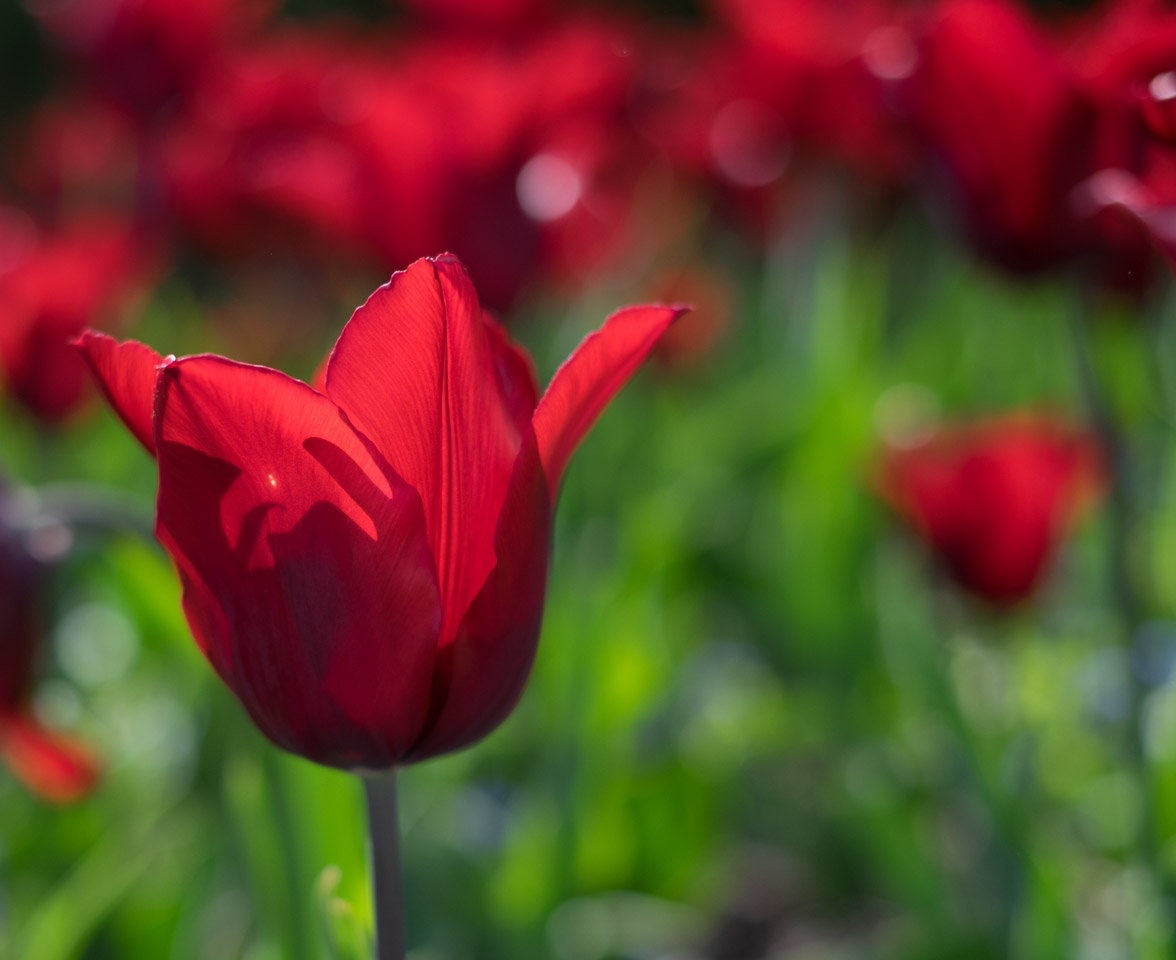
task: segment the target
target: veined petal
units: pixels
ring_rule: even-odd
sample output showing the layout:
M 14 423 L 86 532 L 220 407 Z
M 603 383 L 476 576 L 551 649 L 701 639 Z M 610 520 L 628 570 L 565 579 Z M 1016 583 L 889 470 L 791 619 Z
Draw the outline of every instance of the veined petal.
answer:
M 184 610 L 205 654 L 260 727 L 276 744 L 318 762 L 346 768 L 392 766 L 419 736 L 427 713 L 440 612 L 436 571 L 426 543 L 420 497 L 372 449 L 333 402 L 283 373 L 208 356 L 175 361 L 162 369 L 154 419 L 160 478 L 157 535 L 176 561 L 184 584 Z
M 533 663 L 539 637 L 546 587 L 552 512 L 551 501 L 533 433 L 528 433 L 517 461 L 496 530 L 495 543 L 496 565 L 460 623 L 455 641 L 439 653 L 434 683 L 433 716 L 423 740 L 414 749 L 408 759 L 416 761 L 464 747 L 488 734 L 508 716 L 522 692 Z
M 102 392 L 114 410 L 142 445 L 154 456 L 155 446 L 152 423 L 157 372 L 165 360 L 152 349 L 135 341 L 121 341 L 89 329 L 73 341 L 92 371 Z
M 683 306 L 643 306 L 623 309 L 610 316 L 601 329 L 589 335 L 556 373 L 536 409 L 533 421 L 539 456 L 549 485 L 550 498 L 553 503 L 565 468 L 574 450 L 613 396 L 622 388 L 673 322 L 690 308 Z
M 440 645 L 450 643 L 460 619 L 494 565 L 494 532 L 520 442 L 515 416 L 518 402 L 506 403 L 501 392 L 500 368 L 506 366 L 511 383 L 517 382 L 517 359 L 495 346 L 487 331 L 475 291 L 463 267 L 454 257 L 420 260 L 396 275 L 357 310 L 343 331 L 327 365 L 326 392 L 362 433 L 371 439 L 401 477 L 421 493 L 428 541 L 437 565 L 443 609 Z
M 424 739 L 413 749 L 410 759 L 417 760 L 458 749 L 487 735 L 505 719 L 521 695 L 535 656 L 544 604 L 553 505 L 560 478 L 572 451 L 608 402 L 627 380 L 685 307 L 637 307 L 617 312 L 599 331 L 589 336 L 557 373 L 536 410 L 514 466 L 507 496 L 497 521 L 494 548 L 496 565 L 460 622 L 454 643 L 439 654 L 433 694 L 433 716 Z

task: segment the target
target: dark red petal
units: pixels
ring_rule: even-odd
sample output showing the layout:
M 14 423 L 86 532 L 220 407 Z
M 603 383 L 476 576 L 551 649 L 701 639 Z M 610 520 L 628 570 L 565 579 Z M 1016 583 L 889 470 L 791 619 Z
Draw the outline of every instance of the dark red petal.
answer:
M 152 425 L 155 387 L 158 368 L 164 363 L 163 358 L 149 347 L 134 341 L 119 342 L 109 336 L 91 330 L 85 332 L 73 341 L 89 365 L 105 397 L 132 433 L 151 454 L 155 455 L 155 443 Z
M 446 644 L 494 564 L 493 535 L 520 442 L 511 407 L 502 399 L 497 362 L 502 354 L 493 348 L 473 286 L 461 264 L 452 256 L 421 260 L 395 275 L 356 312 L 343 331 L 329 361 L 325 391 L 389 461 L 398 474 L 419 491 L 423 503 L 428 541 L 437 565 L 443 606 L 441 644 Z
M 612 315 L 600 330 L 589 335 L 557 372 L 537 407 L 533 420 L 539 453 L 553 502 L 565 467 L 576 447 L 608 403 L 629 379 L 673 322 L 690 308 L 682 306 L 646 306 L 625 308 Z
M 96 784 L 99 778 L 99 766 L 93 753 L 81 743 L 65 736 L 45 730 L 32 718 L 22 714 L 0 716 L 0 753 L 15 776 L 41 798 L 54 803 L 71 803 L 84 797 Z
M 434 719 L 410 759 L 419 760 L 461 748 L 488 734 L 506 718 L 521 695 L 535 656 L 545 596 L 552 511 L 549 493 L 533 432 L 524 441 L 498 523 L 495 540 L 496 565 L 462 620 L 454 642 L 440 652 L 434 687 Z
M 263 731 L 280 746 L 320 763 L 347 768 L 383 768 L 396 763 L 420 735 L 428 708 L 440 612 L 436 571 L 426 543 L 420 497 L 380 458 L 331 401 L 281 373 L 213 357 L 194 357 L 170 363 L 160 373 L 155 420 L 160 479 L 157 534 L 180 568 L 188 621 L 208 658 Z

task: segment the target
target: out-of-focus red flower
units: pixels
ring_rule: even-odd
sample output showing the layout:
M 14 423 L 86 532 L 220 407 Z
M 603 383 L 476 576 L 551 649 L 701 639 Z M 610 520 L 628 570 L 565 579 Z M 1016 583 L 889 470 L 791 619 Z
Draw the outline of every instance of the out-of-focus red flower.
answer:
M 59 216 L 63 210 L 75 215 L 82 210 L 136 209 L 140 184 L 138 145 L 130 122 L 112 107 L 94 98 L 75 96 L 57 98 L 40 105 L 13 139 L 13 148 L 4 159 L 13 182 L 40 208 L 50 216 Z
M 906 77 L 915 65 L 915 46 L 904 26 L 905 6 L 892 0 L 717 0 L 716 5 L 735 33 L 734 59 L 736 88 L 741 94 L 731 102 L 748 104 L 782 120 L 796 142 L 849 165 L 860 175 L 879 182 L 904 179 L 909 165 L 909 148 L 885 103 L 886 83 Z M 731 113 L 728 124 L 737 123 L 738 113 Z M 713 135 L 724 136 L 721 126 Z
M 47 31 L 86 67 L 94 87 L 148 122 L 163 108 L 186 96 L 203 67 L 226 42 L 247 33 L 264 19 L 273 5 L 271 0 L 77 0 L 67 3 L 38 3 L 29 5 Z
M 477 42 L 469 37 L 358 38 L 347 32 L 287 30 L 226 53 L 201 84 L 190 110 L 174 123 L 162 150 L 171 196 L 183 223 L 208 247 L 236 254 L 254 249 L 309 247 L 316 255 L 341 253 L 384 265 L 410 260 L 429 250 L 450 247 L 464 257 L 488 301 L 503 306 L 538 268 L 541 256 L 540 225 L 519 206 L 518 176 L 528 160 L 542 151 L 556 126 L 606 122 L 620 111 L 631 70 L 629 57 L 615 41 L 620 28 L 588 20 L 560 24 L 538 36 L 506 44 Z
M 880 496 L 923 538 L 958 585 L 989 602 L 1003 607 L 1015 604 L 1029 597 L 1041 581 L 1056 548 L 1084 506 L 1103 493 L 1104 470 L 1098 444 L 1093 437 L 1062 422 L 1037 414 L 996 419 L 945 430 L 915 448 L 888 450 L 874 478 Z
M 42 635 L 37 609 L 41 583 L 46 571 L 45 564 L 32 553 L 26 540 L 31 534 L 16 522 L 20 509 L 8 490 L 0 488 L 0 673 L 0 755 L 11 771 L 34 792 L 50 802 L 67 803 L 84 796 L 98 779 L 98 766 L 92 752 L 79 742 L 44 728 L 32 715 L 28 704 L 36 658 Z
M 1058 40 L 1067 57 L 1075 66 L 1087 88 L 1099 99 L 1125 101 L 1140 98 L 1154 77 L 1176 67 L 1176 12 L 1166 0 L 1105 0 L 1058 32 Z
M 916 70 L 902 88 L 903 105 L 934 160 L 951 200 L 971 238 L 984 254 L 1010 270 L 1029 271 L 1058 266 L 1078 253 L 1082 235 L 1069 206 L 1073 189 L 1091 173 L 1095 115 L 1093 106 L 1083 94 L 1076 72 L 1027 12 L 1008 0 L 948 0 L 934 8 L 923 33 Z
M 564 467 L 582 436 L 679 314 L 675 307 L 624 309 L 588 338 L 559 371 L 540 400 L 528 358 L 483 311 L 463 266 L 449 255 L 416 262 L 374 293 L 345 326 L 315 389 L 272 370 L 205 355 L 165 361 L 145 346 L 88 333 L 78 342 L 117 412 L 159 462 L 157 534 L 176 562 L 183 585 L 185 612 L 198 644 L 265 734 L 281 747 L 323 764 L 352 769 L 380 769 L 457 749 L 486 735 L 507 716 L 521 692 L 533 658 L 544 598 L 552 508 Z
M 123 222 L 97 217 L 79 220 L 55 232 L 41 231 L 28 217 L 12 209 L 0 208 L 0 375 L 4 390 L 45 421 L 58 422 L 70 414 L 81 400 L 86 384 L 85 368 L 69 341 L 88 326 L 118 323 L 144 280 L 144 261 L 135 231 Z
M 319 35 L 285 31 L 223 53 L 195 91 L 190 108 L 172 123 L 159 148 L 170 200 L 184 228 L 206 247 L 236 255 L 253 250 L 307 245 L 316 254 L 342 246 L 353 255 L 361 245 L 367 199 L 374 172 L 366 168 L 346 134 L 361 118 L 356 89 L 366 75 L 366 50 L 351 51 L 349 40 L 330 30 Z
M 1139 285 L 1149 277 L 1149 254 L 1152 243 L 1172 262 L 1176 262 L 1176 217 L 1176 75 L 1176 9 L 1158 0 L 1110 0 L 1078 20 L 1062 36 L 1066 51 L 1099 113 L 1095 146 L 1096 172 L 1078 188 L 1077 199 L 1085 212 L 1094 216 L 1096 257 L 1108 264 L 1112 277 Z

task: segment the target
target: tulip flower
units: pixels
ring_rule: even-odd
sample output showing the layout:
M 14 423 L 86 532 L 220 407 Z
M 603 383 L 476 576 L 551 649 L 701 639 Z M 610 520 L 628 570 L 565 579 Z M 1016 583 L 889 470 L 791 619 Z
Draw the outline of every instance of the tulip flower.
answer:
M 200 72 L 226 44 L 253 31 L 265 19 L 273 5 L 267 0 L 190 0 L 181 4 L 168 0 L 87 0 L 81 3 L 61 5 L 33 4 L 29 7 L 53 40 L 87 69 L 92 86 L 148 122 L 178 99 L 186 97 Z
M 47 566 L 36 547 L 37 530 L 21 522 L 25 515 L 8 490 L 0 486 L 0 757 L 17 778 L 42 799 L 55 803 L 68 803 L 85 796 L 98 780 L 98 765 L 89 749 L 73 739 L 45 728 L 33 715 L 29 702 L 36 657 L 43 637 L 36 604 Z
M 884 81 L 904 77 L 914 67 L 915 51 L 901 24 L 906 17 L 905 5 L 887 0 L 844 0 L 834 3 L 816 3 L 811 0 L 710 0 L 723 21 L 727 22 L 737 40 L 732 49 L 740 75 L 735 88 L 746 99 L 727 105 L 727 115 L 720 114 L 710 132 L 720 170 L 743 149 L 737 139 L 723 145 L 741 125 L 740 113 L 747 103 L 780 117 L 799 144 L 849 164 L 860 178 L 883 183 L 904 180 L 909 163 L 908 146 L 895 127 L 884 103 Z M 724 171 L 726 175 L 739 174 L 739 165 Z
M 1077 73 L 1026 11 L 1007 0 L 950 0 L 933 8 L 914 73 L 903 89 L 903 105 L 948 183 L 948 193 L 978 249 L 1003 267 L 1023 272 L 1054 268 L 1076 255 L 1081 237 L 1067 206 L 1072 191 L 1089 173 L 1095 111 L 1080 87 Z
M 1104 481 L 1099 446 L 1091 436 L 1045 417 L 1006 417 L 941 432 L 917 447 L 888 451 L 875 478 L 879 494 L 926 542 L 952 578 L 972 594 L 998 607 L 1012 606 L 1028 598 L 1038 586 L 1056 548 L 1084 506 L 1101 494 Z
M 131 225 L 110 217 L 89 217 L 52 232 L 41 229 L 20 212 L 0 207 L 0 375 L 5 391 L 45 422 L 57 423 L 68 417 L 82 400 L 86 384 L 86 368 L 68 342 L 85 328 L 116 318 L 135 297 L 146 271 L 138 240 Z
M 272 370 L 208 355 L 164 359 L 147 347 L 89 332 L 77 341 L 114 409 L 158 463 L 157 535 L 176 563 L 183 588 L 183 606 L 197 644 L 264 734 L 280 747 L 322 764 L 359 772 L 382 771 L 461 748 L 485 736 L 504 720 L 520 696 L 535 653 L 545 592 L 552 509 L 561 475 L 577 443 L 682 310 L 666 306 L 620 310 L 578 348 L 539 399 L 529 359 L 483 311 L 463 265 L 448 255 L 418 261 L 377 290 L 347 323 L 314 387 Z

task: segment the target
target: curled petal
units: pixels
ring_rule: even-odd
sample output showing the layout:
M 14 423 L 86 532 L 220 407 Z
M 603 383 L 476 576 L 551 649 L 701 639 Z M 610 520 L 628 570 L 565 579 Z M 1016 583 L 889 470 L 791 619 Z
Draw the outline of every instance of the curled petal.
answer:
M 536 409 L 533 420 L 539 455 L 553 501 L 565 468 L 574 450 L 613 396 L 622 388 L 673 322 L 690 308 L 683 306 L 645 306 L 625 308 L 610 316 L 601 329 L 589 335 L 556 373 Z
M 85 332 L 73 341 L 84 357 L 107 400 L 135 437 L 152 455 L 156 454 L 152 423 L 156 377 L 159 368 L 165 360 L 152 349 L 135 341 L 120 342 L 106 335 L 91 330 Z

